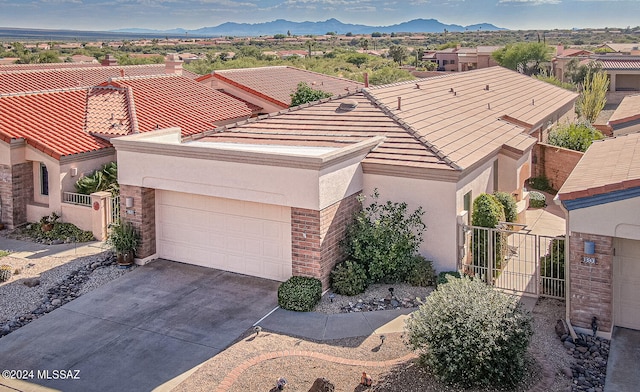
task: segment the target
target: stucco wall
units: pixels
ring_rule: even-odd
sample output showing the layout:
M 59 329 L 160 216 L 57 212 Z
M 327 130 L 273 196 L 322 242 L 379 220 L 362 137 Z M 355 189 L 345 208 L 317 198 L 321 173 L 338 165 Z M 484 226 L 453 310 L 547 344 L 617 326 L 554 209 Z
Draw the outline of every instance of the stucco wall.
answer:
M 457 183 L 456 198 L 456 213 L 459 213 L 464 210 L 464 195 L 470 191 L 472 195 L 471 202 L 482 193 L 491 193 L 494 191 L 493 186 L 493 164 L 494 160 L 490 160 L 464 177 Z M 497 171 L 501 171 L 500 165 Z
M 611 202 L 591 207 L 572 210 L 569 213 L 569 229 L 571 233 L 575 232 L 595 234 L 606 236 L 623 238 L 635 240 L 640 240 L 640 199 L 639 197 L 624 200 Z
M 457 228 L 456 217 L 456 184 L 451 182 L 433 181 L 377 175 L 364 173 L 364 187 L 363 192 L 369 197 L 377 187 L 380 195 L 380 201 L 407 202 L 409 212 L 422 206 L 425 212 L 423 219 L 428 228 L 424 234 L 424 241 L 419 252 L 428 259 L 432 260 L 436 271 L 455 270 L 457 265 L 456 258 Z
M 93 228 L 92 223 L 92 209 L 91 207 L 62 203 L 60 208 L 62 221 L 67 223 L 71 223 L 75 225 L 79 228 L 83 230 L 92 231 Z

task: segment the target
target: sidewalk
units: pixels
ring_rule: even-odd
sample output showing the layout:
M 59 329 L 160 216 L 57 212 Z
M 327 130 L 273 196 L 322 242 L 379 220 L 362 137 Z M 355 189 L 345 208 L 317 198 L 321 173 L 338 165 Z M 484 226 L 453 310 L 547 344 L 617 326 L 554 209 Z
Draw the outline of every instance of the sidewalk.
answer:
M 5 250 L 10 251 L 12 257 L 27 259 L 37 259 L 50 256 L 61 257 L 74 256 L 78 257 L 92 255 L 108 250 L 104 243 L 97 241 L 81 243 L 73 243 L 54 245 L 49 245 L 37 243 L 29 241 L 18 240 L 0 237 L 0 250 Z

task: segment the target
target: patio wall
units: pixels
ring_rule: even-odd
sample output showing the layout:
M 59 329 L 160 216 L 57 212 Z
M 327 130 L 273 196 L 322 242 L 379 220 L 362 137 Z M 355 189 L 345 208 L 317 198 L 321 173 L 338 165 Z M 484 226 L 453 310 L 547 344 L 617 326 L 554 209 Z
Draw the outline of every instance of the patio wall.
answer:
M 533 171 L 532 176 L 535 177 L 545 176 L 548 180 L 553 189 L 560 189 L 584 154 L 584 153 L 555 146 L 543 143 L 538 143 L 534 146 L 533 153 Z

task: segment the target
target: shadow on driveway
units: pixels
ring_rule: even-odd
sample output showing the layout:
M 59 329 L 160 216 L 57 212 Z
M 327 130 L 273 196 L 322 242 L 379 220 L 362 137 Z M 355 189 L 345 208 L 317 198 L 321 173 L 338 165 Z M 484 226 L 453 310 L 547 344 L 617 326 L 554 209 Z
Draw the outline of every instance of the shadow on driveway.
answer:
M 149 391 L 200 364 L 226 348 L 257 321 L 276 306 L 278 282 L 164 260 L 159 260 L 140 268 L 73 301 L 0 339 L 0 369 L 21 370 L 33 370 L 33 377 L 25 380 L 29 383 L 65 391 Z M 79 379 L 54 379 L 54 370 L 77 370 Z M 0 378 L 0 385 L 16 387 L 21 384 Z

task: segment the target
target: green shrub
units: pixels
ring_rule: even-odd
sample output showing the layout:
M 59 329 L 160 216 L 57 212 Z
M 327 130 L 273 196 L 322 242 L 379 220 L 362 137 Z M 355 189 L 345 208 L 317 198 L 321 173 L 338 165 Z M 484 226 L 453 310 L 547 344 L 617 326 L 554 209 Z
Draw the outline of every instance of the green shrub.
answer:
M 565 286 L 564 282 L 565 276 L 565 239 L 553 239 L 549 245 L 547 252 L 544 256 L 540 257 L 540 272 L 542 284 L 542 294 L 560 297 L 565 297 Z
M 529 206 L 532 208 L 542 208 L 546 206 L 546 199 L 545 195 L 539 192 L 535 191 L 530 191 L 529 194 Z
M 40 222 L 29 224 L 18 231 L 23 234 L 38 242 L 51 242 L 55 241 L 68 242 L 87 242 L 95 240 L 92 231 L 85 231 L 70 223 L 58 222 L 59 216 L 54 211 L 50 216 L 46 216 L 41 218 Z M 47 230 L 43 230 L 44 225 Z
M 333 291 L 339 294 L 351 296 L 364 292 L 368 285 L 368 281 L 365 268 L 356 262 L 354 261 L 348 260 L 343 263 L 337 265 L 331 274 Z
M 474 226 L 493 228 L 497 227 L 500 222 L 505 220 L 504 208 L 498 199 L 493 195 L 482 193 L 473 201 L 472 224 Z
M 351 258 L 366 268 L 369 279 L 374 282 L 387 282 L 403 280 L 406 276 L 407 264 L 410 258 L 417 253 L 420 245 L 423 240 L 423 233 L 426 227 L 422 220 L 424 213 L 421 207 L 409 214 L 407 204 L 388 201 L 384 204 L 378 203 L 379 193 L 375 190 L 370 204 L 355 214 L 354 221 L 347 228 L 347 232 L 343 244 L 346 254 Z M 359 200 L 363 205 L 365 199 L 361 196 Z
M 425 287 L 434 285 L 436 281 L 436 275 L 431 261 L 426 259 L 420 255 L 415 255 L 409 259 L 409 267 L 405 281 L 413 286 L 418 286 Z
M 587 122 L 578 122 L 580 123 L 560 124 L 549 133 L 548 144 L 581 152 L 585 152 L 594 140 L 599 140 L 604 138 L 604 135 Z
M 528 184 L 530 188 L 535 189 L 546 192 L 552 193 L 556 193 L 556 190 L 553 189 L 548 179 L 544 176 L 538 176 L 540 177 L 535 177 L 531 178 L 528 180 Z
M 278 303 L 280 307 L 287 310 L 300 311 L 306 312 L 312 310 L 321 297 L 322 291 L 322 285 L 319 279 L 309 277 L 293 276 L 279 286 L 278 291 Z
M 461 276 L 460 272 L 456 271 L 443 271 L 438 274 L 437 280 L 437 284 L 439 285 L 444 284 L 448 282 L 448 276 L 455 278 L 461 278 Z
M 82 194 L 90 194 L 95 192 L 104 191 L 110 192 L 113 196 L 119 194 L 119 188 L 117 172 L 117 162 L 111 162 L 104 165 L 99 169 L 86 176 L 82 176 L 75 184 L 76 192 Z
M 517 207 L 516 200 L 514 196 L 506 192 L 494 192 L 494 197 L 502 204 L 506 222 L 516 222 L 518 217 L 517 214 Z
M 406 323 L 407 332 L 406 337 L 408 346 L 419 353 L 424 363 L 428 366 L 435 376 L 446 382 L 455 383 L 465 386 L 513 386 L 522 378 L 525 368 L 525 355 L 532 333 L 532 321 L 530 315 L 522 310 L 517 298 L 497 291 L 479 280 L 464 277 L 460 279 L 452 279 L 430 295 Z

